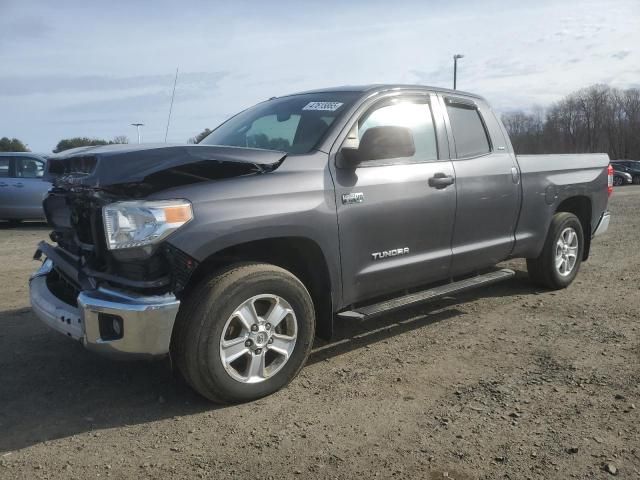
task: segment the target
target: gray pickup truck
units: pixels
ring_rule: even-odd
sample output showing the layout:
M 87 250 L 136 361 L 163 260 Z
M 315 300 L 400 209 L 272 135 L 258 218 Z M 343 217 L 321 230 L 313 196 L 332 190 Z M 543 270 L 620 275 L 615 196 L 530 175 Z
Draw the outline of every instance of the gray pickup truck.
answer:
M 318 90 L 271 99 L 239 113 L 218 127 L 198 145 L 139 145 L 92 147 L 70 150 L 50 159 L 49 169 L 56 180 L 43 204 L 56 246 L 42 241 L 34 257 L 44 261 L 29 283 L 33 311 L 48 325 L 95 351 L 126 357 L 155 357 L 171 355 L 172 363 L 195 390 L 215 402 L 242 402 L 268 395 L 289 383 L 301 369 L 311 351 L 314 336 L 330 339 L 335 320 L 368 318 L 511 277 L 515 272 L 495 266 L 507 258 L 526 258 L 531 280 L 552 290 L 568 287 L 589 255 L 592 238 L 607 230 L 610 217 L 607 208 L 613 173 L 606 154 L 515 156 L 505 129 L 483 98 L 467 93 L 420 86 L 376 85 Z

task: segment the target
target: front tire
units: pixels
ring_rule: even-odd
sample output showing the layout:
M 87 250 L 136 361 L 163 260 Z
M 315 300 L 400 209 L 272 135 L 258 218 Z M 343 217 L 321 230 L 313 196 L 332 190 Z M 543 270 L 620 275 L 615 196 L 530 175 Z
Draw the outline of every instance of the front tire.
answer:
M 574 214 L 566 212 L 558 212 L 553 216 L 542 252 L 539 257 L 532 259 L 527 259 L 527 267 L 530 279 L 540 285 L 555 290 L 565 288 L 572 283 L 578 272 L 581 264 L 584 248 L 584 236 L 582 226 L 579 220 Z
M 315 330 L 315 314 L 311 297 L 303 284 L 291 273 L 273 264 L 237 264 L 219 272 L 202 282 L 184 299 L 177 317 L 172 340 L 172 357 L 187 383 L 206 398 L 217 403 L 234 403 L 250 401 L 269 395 L 287 385 L 299 372 L 310 354 Z
M 614 176 L 613 181 L 613 185 L 616 186 L 622 186 L 623 184 L 624 183 L 622 178 L 617 176 Z
M 640 175 L 634 175 L 632 179 L 632 183 L 635 185 L 640 185 Z

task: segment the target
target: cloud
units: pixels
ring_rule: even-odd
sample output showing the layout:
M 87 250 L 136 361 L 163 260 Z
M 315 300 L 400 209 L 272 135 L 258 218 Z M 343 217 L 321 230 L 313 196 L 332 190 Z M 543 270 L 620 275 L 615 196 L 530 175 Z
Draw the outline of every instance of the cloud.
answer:
M 541 69 L 540 65 L 526 64 L 519 61 L 501 58 L 494 58 L 485 62 L 483 70 L 485 78 L 501 78 L 532 75 L 530 74 L 538 73 Z
M 56 111 L 63 114 L 80 115 L 84 117 L 97 118 L 131 116 L 131 114 L 148 114 L 167 110 L 170 102 L 171 92 L 163 91 L 155 91 L 155 92 L 117 97 L 72 104 L 58 108 Z M 176 93 L 175 103 L 179 103 L 204 98 L 205 92 L 196 92 L 180 91 Z
M 28 16 L 13 18 L 7 17 L 0 12 L 0 17 L 4 17 L 4 20 L 0 20 L 0 51 L 19 44 L 42 42 L 45 38 L 49 37 L 53 29 L 49 24 L 45 23 L 43 19 L 35 16 Z
M 535 2 L 447 0 L 396 0 L 392 9 L 383 0 L 355 0 L 348 2 L 313 0 L 291 8 L 292 3 L 247 1 L 215 3 L 195 0 L 187 6 L 171 0 L 157 0 L 151 9 L 146 2 L 114 0 L 108 4 L 77 0 L 0 0 L 0 112 L 12 112 L 0 116 L 0 135 L 17 136 L 40 151 L 50 149 L 60 138 L 81 135 L 110 138 L 123 132 L 133 120 L 145 121 L 145 139 L 153 142 L 163 138 L 176 65 L 180 70 L 169 140 L 182 141 L 230 115 L 268 97 L 325 86 L 376 83 L 415 83 L 451 87 L 454 52 L 466 55 L 458 65 L 458 87 L 484 96 L 500 109 L 526 108 L 533 104 L 546 105 L 579 88 L 611 79 L 620 89 L 638 83 L 636 45 L 640 44 L 638 0 L 585 0 L 579 9 L 572 0 L 539 0 Z
M 409 70 L 409 74 L 416 78 L 415 82 L 420 84 L 431 85 L 441 84 L 452 81 L 452 65 L 444 65 L 427 72 L 419 70 Z
M 149 75 L 127 76 L 122 77 L 103 75 L 81 75 L 77 76 L 59 75 L 0 76 L 0 96 L 16 96 L 20 95 L 68 93 L 118 91 L 146 88 L 160 87 L 173 88 L 174 74 L 165 74 L 163 75 Z M 179 74 L 178 80 L 181 89 L 215 89 L 221 79 L 228 75 L 224 72 L 188 72 Z
M 622 50 L 624 51 L 619 51 L 617 52 L 612 54 L 611 57 L 620 60 L 622 60 L 628 56 L 631 52 L 628 50 Z

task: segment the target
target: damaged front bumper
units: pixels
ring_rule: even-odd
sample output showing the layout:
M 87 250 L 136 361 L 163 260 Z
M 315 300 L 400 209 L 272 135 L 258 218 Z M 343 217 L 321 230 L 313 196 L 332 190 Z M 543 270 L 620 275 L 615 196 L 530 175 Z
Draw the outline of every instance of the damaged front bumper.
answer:
M 87 349 L 101 353 L 124 358 L 145 357 L 156 357 L 166 355 L 169 351 L 171 336 L 180 301 L 172 294 L 146 296 L 100 287 L 90 290 L 81 291 L 77 299 L 77 307 L 72 306 L 52 293 L 47 284 L 47 278 L 54 266 L 52 259 L 47 259 L 40 268 L 30 279 L 30 297 L 33 311 L 48 326 L 76 340 L 80 340 Z

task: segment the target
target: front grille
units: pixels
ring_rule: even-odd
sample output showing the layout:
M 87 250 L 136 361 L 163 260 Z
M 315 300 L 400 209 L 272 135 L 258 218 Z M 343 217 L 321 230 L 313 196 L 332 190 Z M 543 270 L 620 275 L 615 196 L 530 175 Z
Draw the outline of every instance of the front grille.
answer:
M 50 292 L 60 300 L 69 305 L 78 308 L 77 299 L 80 292 L 77 286 L 63 275 L 58 269 L 54 268 L 46 277 L 46 283 Z
M 112 264 L 113 268 L 113 273 L 131 280 L 142 281 L 154 279 L 161 277 L 168 274 L 169 266 L 165 258 L 162 255 L 157 254 L 143 261 L 134 261 L 118 262 L 114 261 Z
M 185 253 L 167 243 L 164 248 L 166 256 L 171 266 L 172 274 L 172 288 L 175 293 L 178 294 L 186 287 L 192 274 L 195 270 L 198 264 L 197 261 Z
M 49 159 L 49 173 L 58 176 L 74 175 L 83 176 L 88 175 L 94 172 L 97 164 L 97 160 L 96 157 L 90 156 L 81 156 L 64 159 L 57 159 L 53 158 Z

